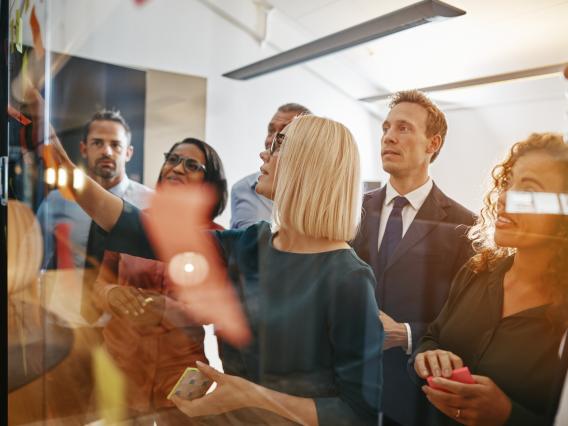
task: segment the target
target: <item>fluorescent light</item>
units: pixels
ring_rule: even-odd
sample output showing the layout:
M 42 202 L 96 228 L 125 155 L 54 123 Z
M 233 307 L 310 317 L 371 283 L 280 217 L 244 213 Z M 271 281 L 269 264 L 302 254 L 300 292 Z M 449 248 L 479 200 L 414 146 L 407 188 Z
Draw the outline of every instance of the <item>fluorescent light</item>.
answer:
M 565 63 L 541 67 L 507 73 L 460 81 L 438 85 L 419 88 L 417 90 L 429 93 L 475 86 L 480 86 L 484 85 L 501 83 L 515 80 L 541 78 L 549 77 L 555 75 L 561 75 Z M 384 93 L 359 99 L 360 101 L 373 102 L 384 100 L 392 96 L 392 93 Z
M 240 80 L 245 80 L 298 64 L 307 61 L 333 53 L 392 34 L 433 21 L 464 15 L 465 11 L 437 0 L 424 0 L 363 23 L 316 40 L 227 73 L 223 74 L 224 77 Z

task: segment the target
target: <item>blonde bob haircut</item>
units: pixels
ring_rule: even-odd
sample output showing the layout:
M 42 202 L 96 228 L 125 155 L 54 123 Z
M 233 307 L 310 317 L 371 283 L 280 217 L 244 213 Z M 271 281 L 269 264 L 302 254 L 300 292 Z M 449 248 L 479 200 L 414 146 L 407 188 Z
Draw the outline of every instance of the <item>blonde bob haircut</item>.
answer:
M 348 241 L 354 238 L 359 220 L 361 203 L 360 190 L 360 162 L 358 148 L 350 131 L 342 124 L 332 120 L 312 115 L 306 115 L 295 118 L 284 131 L 286 135 L 279 154 L 276 172 L 273 215 L 273 222 L 276 228 L 292 229 L 308 237 L 340 241 Z

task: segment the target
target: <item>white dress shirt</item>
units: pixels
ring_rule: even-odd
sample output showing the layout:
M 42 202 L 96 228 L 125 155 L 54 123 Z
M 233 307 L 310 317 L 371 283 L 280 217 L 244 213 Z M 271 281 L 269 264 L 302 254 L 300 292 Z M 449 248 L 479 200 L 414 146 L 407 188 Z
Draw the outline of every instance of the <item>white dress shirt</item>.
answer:
M 262 220 L 270 222 L 272 213 L 273 202 L 256 192 L 256 185 L 261 172 L 257 172 L 245 177 L 233 185 L 231 192 L 231 219 L 230 223 L 231 229 L 245 228 Z
M 424 203 L 433 186 L 433 180 L 428 176 L 428 180 L 421 186 L 407 194 L 403 195 L 399 194 L 388 181 L 386 185 L 386 194 L 381 213 L 380 218 L 378 238 L 378 250 L 380 250 L 381 243 L 384 235 L 388 219 L 392 211 L 394 200 L 397 196 L 404 196 L 409 202 L 402 210 L 401 214 L 402 222 L 402 238 L 406 234 L 416 215 Z M 409 355 L 412 353 L 412 337 L 410 325 L 408 323 L 404 323 L 407 330 L 407 347 L 406 354 Z

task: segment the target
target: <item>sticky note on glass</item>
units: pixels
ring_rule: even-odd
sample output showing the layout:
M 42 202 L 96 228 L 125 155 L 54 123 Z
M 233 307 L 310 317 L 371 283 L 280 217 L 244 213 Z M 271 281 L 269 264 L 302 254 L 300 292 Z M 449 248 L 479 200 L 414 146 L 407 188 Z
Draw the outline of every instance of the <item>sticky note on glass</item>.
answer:
M 21 11 L 19 9 L 16 11 L 15 28 L 15 42 L 16 50 L 21 53 L 23 52 L 23 20 L 21 15 Z
M 33 6 L 31 12 L 29 21 L 32 33 L 34 48 L 36 52 L 38 58 L 42 58 L 45 52 L 41 36 L 40 24 L 37 18 L 35 10 L 35 6 Z
M 116 367 L 111 357 L 102 347 L 98 347 L 93 352 L 93 367 L 95 379 L 97 406 L 100 418 L 104 419 L 104 424 L 114 424 L 124 419 L 125 414 L 125 394 L 126 386 L 123 374 L 120 369 Z
M 206 266 L 206 276 L 198 282 L 192 280 L 191 286 L 181 282 L 176 282 L 175 290 L 178 301 L 186 304 L 186 312 L 199 324 L 215 324 L 217 334 L 235 346 L 247 344 L 251 336 L 246 317 L 239 299 L 228 279 L 224 262 L 219 253 L 219 247 L 212 234 L 206 231 L 212 207 L 215 201 L 214 189 L 201 184 L 192 184 L 177 188 L 169 188 L 158 191 L 152 196 L 149 209 L 140 217 L 155 251 L 161 260 L 168 262 L 168 273 L 170 262 L 174 261 L 173 269 L 181 268 L 180 273 L 182 277 L 187 274 L 202 273 L 202 266 Z M 189 262 L 186 257 L 179 254 L 199 254 Z M 191 212 L 190 216 L 180 212 Z
M 562 214 L 567 215 L 568 215 L 568 194 L 559 194 L 560 206 L 561 206 Z
M 562 194 L 542 192 L 534 192 L 508 191 L 506 199 L 506 210 L 508 213 L 539 214 L 567 214 L 567 210 L 563 208 L 562 203 L 566 198 L 566 194 Z

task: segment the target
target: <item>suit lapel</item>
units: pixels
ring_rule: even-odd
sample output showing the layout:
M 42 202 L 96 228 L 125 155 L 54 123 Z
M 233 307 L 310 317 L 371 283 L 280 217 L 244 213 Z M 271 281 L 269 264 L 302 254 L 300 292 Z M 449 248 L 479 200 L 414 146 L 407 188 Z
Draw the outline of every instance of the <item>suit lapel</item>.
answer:
M 421 208 L 420 208 L 411 225 L 393 254 L 389 260 L 386 269 L 390 267 L 402 257 L 407 251 L 418 243 L 438 226 L 440 222 L 444 220 L 447 216 L 445 208 L 447 204 L 445 197 L 438 188 L 434 185 Z

